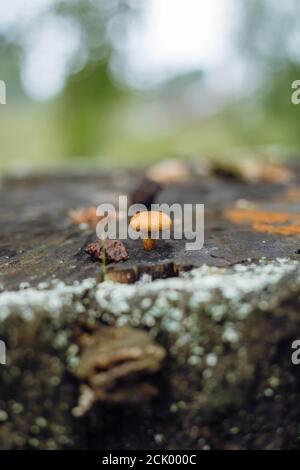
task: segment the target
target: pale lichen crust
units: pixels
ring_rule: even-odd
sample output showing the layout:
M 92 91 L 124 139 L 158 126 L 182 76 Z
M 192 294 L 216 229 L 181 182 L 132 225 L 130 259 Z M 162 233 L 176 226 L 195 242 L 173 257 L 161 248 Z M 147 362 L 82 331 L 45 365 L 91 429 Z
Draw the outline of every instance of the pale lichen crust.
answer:
M 283 258 L 270 261 L 263 259 L 257 264 L 242 264 L 227 268 L 214 268 L 205 266 L 195 269 L 176 278 L 163 279 L 152 281 L 147 278 L 144 282 L 128 285 L 107 281 L 97 284 L 94 279 L 87 279 L 69 286 L 61 282 L 51 287 L 43 285 L 38 288 L 26 288 L 22 290 L 0 294 L 0 320 L 5 320 L 11 313 L 19 315 L 26 321 L 34 321 L 36 313 L 43 312 L 48 314 L 63 326 L 66 318 L 64 314 L 67 310 L 68 323 L 84 313 L 91 320 L 99 320 L 107 324 L 118 325 L 130 324 L 131 326 L 149 329 L 154 336 L 164 331 L 172 337 L 172 348 L 175 352 L 185 346 L 191 351 L 190 364 L 197 363 L 197 358 L 201 352 L 201 331 L 206 320 L 218 324 L 222 324 L 222 342 L 234 343 L 238 341 L 240 334 L 237 325 L 255 311 L 272 311 L 284 298 L 288 298 L 295 290 L 300 289 L 300 263 L 294 260 Z

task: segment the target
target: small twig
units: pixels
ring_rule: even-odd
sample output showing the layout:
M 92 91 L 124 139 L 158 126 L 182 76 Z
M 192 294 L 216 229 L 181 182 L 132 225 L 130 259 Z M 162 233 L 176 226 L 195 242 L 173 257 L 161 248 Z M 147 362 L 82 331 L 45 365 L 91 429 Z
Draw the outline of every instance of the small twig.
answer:
M 103 279 L 105 282 L 107 274 L 106 263 L 106 251 L 105 240 L 103 239 L 101 239 L 102 249 L 102 254 L 103 252 L 102 259 L 102 269 Z

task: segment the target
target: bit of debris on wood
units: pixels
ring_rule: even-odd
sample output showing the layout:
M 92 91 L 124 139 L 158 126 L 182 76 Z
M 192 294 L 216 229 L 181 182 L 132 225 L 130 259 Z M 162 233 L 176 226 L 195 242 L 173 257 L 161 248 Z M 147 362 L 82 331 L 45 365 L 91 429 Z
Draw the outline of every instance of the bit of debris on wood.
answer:
M 157 395 L 157 390 L 146 378 L 158 371 L 165 356 L 165 350 L 153 341 L 146 332 L 126 326 L 117 328 L 101 325 L 91 334 L 89 342 L 84 334 L 84 345 L 78 365 L 74 371 L 75 376 L 83 383 L 80 388 L 80 394 L 78 405 L 73 411 L 74 416 L 81 416 L 87 412 L 95 402 L 100 401 L 115 403 L 133 403 L 147 401 Z
M 188 181 L 190 174 L 190 170 L 188 166 L 184 162 L 177 160 L 164 160 L 164 161 L 152 166 L 147 170 L 146 174 L 149 179 L 163 185 L 166 184 L 180 183 Z
M 96 227 L 98 223 L 104 216 L 105 215 L 97 215 L 97 208 L 95 207 L 87 207 L 89 208 L 82 209 L 70 210 L 69 212 L 69 216 L 72 222 L 77 225 L 84 224 L 91 225 L 89 226 Z
M 291 170 L 286 167 L 286 166 L 276 163 L 258 160 L 253 158 L 247 158 L 237 163 L 223 162 L 224 163 L 215 162 L 212 167 L 212 172 L 217 175 L 231 177 L 241 179 L 246 182 L 253 183 L 266 182 L 264 183 L 286 184 L 290 182 L 293 176 Z
M 108 264 L 114 262 L 126 261 L 128 258 L 128 254 L 125 245 L 119 240 L 113 240 L 108 239 L 101 241 L 99 240 L 95 242 L 88 245 L 85 249 L 86 253 L 90 255 L 94 259 L 98 261 L 104 262 Z
M 147 178 L 143 178 L 138 185 L 131 194 L 131 204 L 143 204 L 149 209 L 151 208 L 151 204 L 153 204 L 155 200 L 155 197 L 162 188 L 161 184 L 151 180 Z
M 300 187 L 298 186 L 293 186 L 285 191 L 279 198 L 278 196 L 278 202 L 289 203 L 299 203 L 300 201 Z

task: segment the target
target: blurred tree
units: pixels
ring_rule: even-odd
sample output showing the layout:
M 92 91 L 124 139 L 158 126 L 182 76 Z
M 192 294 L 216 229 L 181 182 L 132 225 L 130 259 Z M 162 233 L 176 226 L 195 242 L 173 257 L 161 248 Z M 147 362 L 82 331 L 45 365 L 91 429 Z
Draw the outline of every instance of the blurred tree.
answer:
M 58 122 L 62 140 L 66 156 L 94 156 L 101 153 L 105 147 L 107 140 L 112 138 L 112 125 L 111 121 L 116 103 L 119 107 L 121 99 L 126 97 L 126 93 L 121 91 L 114 83 L 109 72 L 107 59 L 100 62 L 87 64 L 81 72 L 69 78 L 65 89 L 57 104 L 58 118 Z
M 71 1 L 63 0 L 56 6 L 56 13 L 76 21 L 80 27 L 82 40 L 81 47 L 70 66 L 70 74 L 64 92 L 57 102 L 61 135 L 65 150 L 66 156 L 88 156 L 101 154 L 107 141 L 112 138 L 112 120 L 116 105 L 120 106 L 123 99 L 130 93 L 117 83 L 110 69 L 111 62 L 117 51 L 118 45 L 124 38 L 127 26 L 131 19 L 132 14 L 137 12 L 137 8 L 133 8 L 133 2 L 128 0 L 105 1 L 101 0 L 79 0 Z M 72 70 L 79 68 L 77 64 L 81 64 L 80 70 L 72 75 Z
M 20 76 L 21 78 L 21 58 L 22 54 L 21 47 L 16 43 L 10 39 L 0 34 L 0 64 L 5 62 L 5 67 L 1 67 L 1 74 L 0 79 L 5 81 L 9 86 L 9 96 L 10 102 L 25 99 L 25 95 L 22 90 Z
M 138 161 L 141 155 L 154 155 L 201 150 L 206 147 L 222 149 L 227 145 L 253 145 L 276 142 L 300 146 L 300 135 L 298 128 L 300 106 L 291 105 L 291 83 L 300 77 L 300 35 L 297 23 L 300 11 L 300 0 L 286 0 L 282 2 L 274 0 L 235 0 L 237 16 L 237 34 L 235 40 L 238 62 L 242 61 L 247 72 L 247 82 L 252 93 L 245 93 L 246 99 L 229 102 L 224 112 L 205 121 L 189 111 L 194 108 L 190 104 L 195 94 L 193 82 L 200 84 L 199 76 L 178 76 L 157 87 L 153 94 L 133 95 L 131 90 L 122 85 L 122 62 L 125 38 L 134 16 L 139 14 L 146 3 L 139 0 L 53 0 L 36 14 L 16 18 L 9 26 L 1 27 L 0 36 L 0 51 L 1 79 L 7 80 L 10 104 L 16 97 L 17 107 L 6 107 L 1 122 L 0 154 L 24 155 L 31 161 L 46 158 L 53 160 L 53 155 L 64 156 L 88 156 L 109 153 L 122 156 L 127 152 L 131 160 L 135 151 Z M 22 89 L 21 82 L 26 55 L 30 52 L 32 31 L 42 29 L 43 19 L 65 20 L 72 33 L 72 24 L 78 41 L 75 52 L 65 66 L 65 86 L 61 94 L 51 103 L 33 106 Z M 126 118 L 116 124 L 116 117 L 120 116 L 130 99 L 131 106 L 127 115 L 134 118 L 126 128 Z M 154 105 L 147 117 L 147 108 L 144 104 L 150 96 Z M 160 128 L 160 119 L 152 119 L 152 115 L 164 117 L 165 131 Z M 16 143 L 14 137 L 16 128 L 21 137 Z M 19 106 L 20 101 L 28 99 L 26 106 Z M 32 136 L 29 146 L 21 144 L 29 141 L 28 135 Z M 151 119 L 157 126 L 148 126 Z M 199 85 L 200 89 L 206 78 L 203 73 L 203 82 Z M 145 124 L 138 127 L 135 122 Z M 167 107 L 169 112 L 164 114 Z
M 299 120 L 300 108 L 291 104 L 291 97 L 292 91 L 291 86 L 294 80 L 300 79 L 300 38 L 299 27 L 300 3 L 296 0 L 286 0 L 282 2 L 277 2 L 273 0 L 240 0 L 241 12 L 241 20 L 238 30 L 237 42 L 239 51 L 249 72 L 249 79 L 258 83 L 255 92 L 251 97 L 252 107 L 255 103 L 264 122 L 258 122 L 259 132 L 271 125 L 275 131 L 277 130 L 279 139 L 288 144 L 300 145 Z M 252 130 L 257 133 L 257 128 Z
M 5 64 L 1 71 L 1 78 L 9 82 L 9 92 L 16 101 L 27 99 L 21 85 L 22 67 L 29 42 L 25 40 L 31 31 L 35 29 L 43 18 L 67 20 L 65 24 L 70 25 L 71 30 L 79 31 L 80 41 L 72 57 L 67 61 L 65 69 L 66 79 L 64 90 L 54 101 L 54 106 L 48 106 L 48 115 L 54 110 L 51 120 L 51 124 L 54 128 L 63 156 L 82 156 L 99 155 L 105 146 L 105 142 L 110 136 L 115 105 L 119 105 L 131 93 L 118 83 L 112 72 L 112 63 L 116 58 L 125 38 L 132 16 L 140 11 L 141 7 L 139 3 L 133 0 L 56 0 L 43 9 L 37 16 L 30 17 L 30 20 L 18 23 L 14 21 L 0 33 L 0 63 Z
M 300 10 L 300 5 L 298 0 L 286 0 L 282 2 L 271 0 L 238 0 L 240 8 L 239 22 L 237 42 L 240 52 L 242 52 L 245 59 L 257 65 L 268 67 L 271 62 L 279 60 L 286 64 L 291 58 L 291 42 L 298 31 L 298 21 Z M 297 39 L 299 43 L 299 34 Z M 298 62 L 300 57 L 298 53 Z

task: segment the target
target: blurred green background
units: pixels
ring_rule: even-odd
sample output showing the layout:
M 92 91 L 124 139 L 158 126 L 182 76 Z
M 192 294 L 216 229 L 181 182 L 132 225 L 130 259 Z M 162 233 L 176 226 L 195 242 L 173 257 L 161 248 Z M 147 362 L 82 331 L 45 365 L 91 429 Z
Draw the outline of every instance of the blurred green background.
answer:
M 300 146 L 299 118 L 300 107 L 291 104 L 291 83 L 300 78 L 300 31 L 298 25 L 300 3 L 296 0 L 162 0 L 11 0 L 1 5 L 0 26 L 0 79 L 7 83 L 7 105 L 0 105 L 0 171 L 42 169 L 65 165 L 141 165 L 167 157 L 230 154 L 230 149 L 259 146 L 274 149 L 284 148 L 296 153 Z

